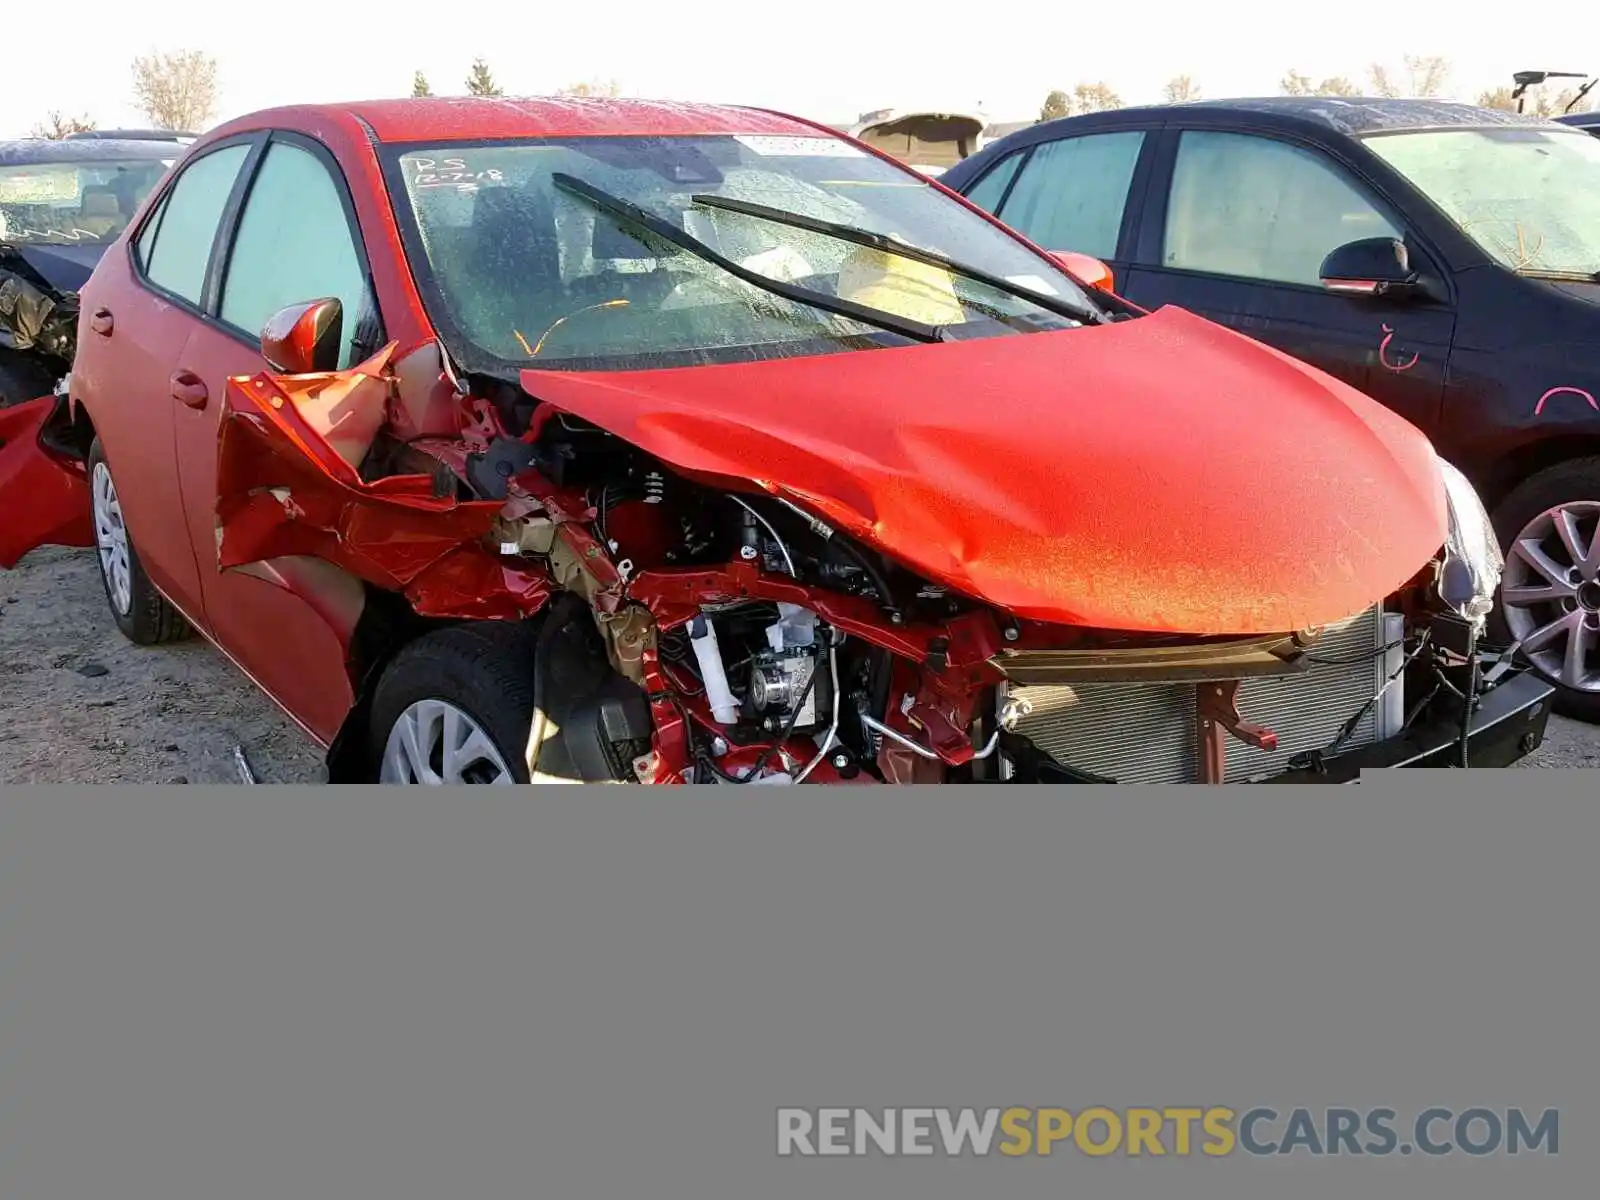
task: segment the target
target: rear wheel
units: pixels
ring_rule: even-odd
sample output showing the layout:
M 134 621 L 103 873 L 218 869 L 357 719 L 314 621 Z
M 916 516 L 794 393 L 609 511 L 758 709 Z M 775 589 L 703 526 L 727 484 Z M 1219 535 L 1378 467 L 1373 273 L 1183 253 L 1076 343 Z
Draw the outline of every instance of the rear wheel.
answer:
M 1497 634 L 1522 643 L 1523 655 L 1539 674 L 1557 687 L 1556 710 L 1590 722 L 1600 721 L 1600 458 L 1587 458 L 1557 465 L 1528 478 L 1495 510 L 1494 523 L 1506 557 L 1500 600 L 1493 618 Z
M 91 504 L 100 573 L 114 621 L 124 636 L 138 645 L 154 645 L 178 640 L 188 635 L 189 627 L 180 613 L 163 597 L 146 576 L 124 522 L 121 501 L 98 436 L 93 441 L 87 463 L 90 478 Z
M 369 730 L 371 754 L 380 783 L 438 785 L 527 783 L 526 746 L 534 712 L 533 638 L 520 624 L 487 622 L 453 626 L 427 634 L 401 649 L 380 680 L 373 697 Z

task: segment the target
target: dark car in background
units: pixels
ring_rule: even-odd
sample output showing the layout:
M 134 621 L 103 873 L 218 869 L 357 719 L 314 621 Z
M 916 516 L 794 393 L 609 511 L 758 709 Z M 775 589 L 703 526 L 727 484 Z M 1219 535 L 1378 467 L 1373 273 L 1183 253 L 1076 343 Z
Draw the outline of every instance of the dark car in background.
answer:
M 1600 137 L 1600 111 L 1590 111 L 1563 115 L 1555 118 L 1558 122 L 1578 128 Z
M 1131 108 L 1041 123 L 1000 140 L 952 167 L 941 180 L 1045 249 L 1096 256 L 1111 269 L 1117 292 L 1146 309 L 1180 306 L 1260 340 L 1354 385 L 1413 422 L 1472 480 L 1490 507 L 1507 562 L 1496 620 L 1538 670 L 1557 686 L 1560 709 L 1591 720 L 1600 718 L 1600 143 L 1568 123 L 1433 101 L 1281 97 Z M 1306 445 L 1307 469 L 1315 469 L 1318 446 Z
M 107 138 L 27 139 L 0 142 L 0 409 L 49 393 L 70 369 L 76 338 L 78 289 L 85 283 L 105 250 L 124 229 L 142 202 L 186 148 L 173 133 L 161 138 L 143 137 L 125 140 Z

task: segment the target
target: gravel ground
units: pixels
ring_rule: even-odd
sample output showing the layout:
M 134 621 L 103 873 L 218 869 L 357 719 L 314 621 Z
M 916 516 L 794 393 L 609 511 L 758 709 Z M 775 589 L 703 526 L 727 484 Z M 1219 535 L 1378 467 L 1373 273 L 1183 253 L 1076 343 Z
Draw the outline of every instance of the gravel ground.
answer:
M 240 744 L 262 783 L 305 783 L 323 780 L 322 755 L 304 733 L 226 660 L 197 635 L 179 644 L 150 648 L 129 644 L 113 624 L 92 551 L 42 549 L 29 556 L 14 572 L 0 571 L 0 783 L 240 783 L 233 750 Z
M 0 783 L 238 783 L 234 746 L 242 745 L 254 771 L 263 783 L 314 783 L 323 781 L 322 755 L 289 719 L 201 638 L 159 648 L 136 647 L 121 637 L 110 618 L 92 551 L 48 549 L 35 552 L 13 572 L 0 572 Z M 1542 750 L 1521 764 L 1533 767 L 1600 767 L 1600 728 L 1555 718 Z

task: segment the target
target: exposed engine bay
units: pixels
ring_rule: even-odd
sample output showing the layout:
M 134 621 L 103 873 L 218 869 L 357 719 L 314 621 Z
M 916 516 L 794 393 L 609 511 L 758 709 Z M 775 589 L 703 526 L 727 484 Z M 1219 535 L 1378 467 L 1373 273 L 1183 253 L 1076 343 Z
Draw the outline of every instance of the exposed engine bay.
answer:
M 1164 705 L 1171 781 L 1213 782 L 1285 771 L 1317 774 L 1326 757 L 1405 732 L 1442 688 L 1462 696 L 1485 684 L 1475 654 L 1476 626 L 1449 611 L 1447 547 L 1397 593 L 1332 628 L 1217 637 L 1095 629 L 1023 619 L 925 578 L 784 497 L 684 471 L 502 379 L 456 377 L 442 349 L 431 344 L 401 357 L 392 345 L 355 370 L 315 376 L 262 375 L 230 382 L 219 457 L 219 560 L 224 570 L 277 556 L 312 554 L 404 599 L 419 618 L 525 620 L 538 631 L 536 714 L 526 756 L 533 781 L 704 782 L 765 785 L 804 782 L 1135 781 L 1149 752 L 1115 697 Z M 1092 740 L 1121 748 L 1088 768 L 1055 756 L 1082 744 L 1085 721 Z M 1232 746 L 1258 755 L 1245 768 Z

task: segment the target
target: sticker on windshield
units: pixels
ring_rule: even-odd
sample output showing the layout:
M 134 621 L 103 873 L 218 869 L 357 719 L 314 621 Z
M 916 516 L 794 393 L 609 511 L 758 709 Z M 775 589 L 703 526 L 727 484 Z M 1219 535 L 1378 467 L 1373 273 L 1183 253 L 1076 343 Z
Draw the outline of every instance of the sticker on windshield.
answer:
M 1061 295 L 1057 289 L 1040 276 L 1025 275 L 1006 276 L 1008 282 L 1048 296 L 1056 296 Z
M 10 171 L 0 174 L 0 203 L 45 205 L 77 202 L 78 196 L 78 175 L 75 167 L 60 170 Z
M 817 136 L 735 135 L 734 140 L 753 153 L 764 156 L 800 156 L 834 158 L 854 158 L 867 156 L 863 150 L 838 138 Z

